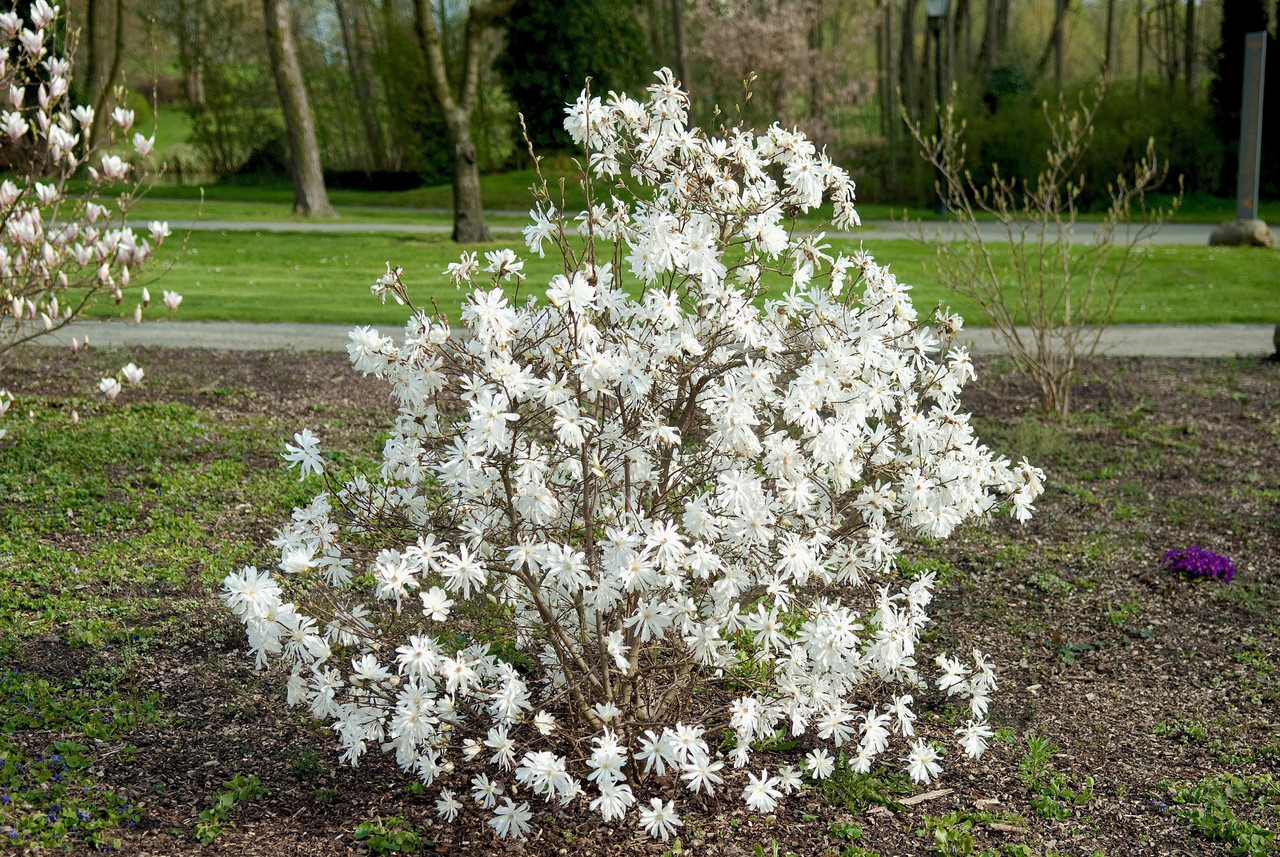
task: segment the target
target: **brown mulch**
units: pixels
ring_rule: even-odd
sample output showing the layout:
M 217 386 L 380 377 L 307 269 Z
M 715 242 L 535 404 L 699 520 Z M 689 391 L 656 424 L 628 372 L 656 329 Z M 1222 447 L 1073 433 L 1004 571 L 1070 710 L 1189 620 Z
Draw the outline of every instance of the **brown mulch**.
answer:
M 975 763 L 953 749 L 934 788 L 951 792 L 902 809 L 852 812 L 810 792 L 784 803 L 768 818 L 749 814 L 733 788 L 716 804 L 681 798 L 683 853 L 705 855 L 774 854 L 838 854 L 850 844 L 829 835 L 832 822 L 857 821 L 865 831 L 856 845 L 883 856 L 936 853 L 923 817 L 981 810 L 1021 815 L 1020 827 L 974 829 L 975 850 L 1025 842 L 1034 854 L 1214 854 L 1228 851 L 1194 836 L 1169 813 L 1167 781 L 1186 784 L 1214 774 L 1280 774 L 1280 365 L 1253 362 L 1109 359 L 1088 364 L 1077 393 L 1078 414 L 1060 427 L 1026 418 L 1036 399 L 1025 380 L 988 360 L 965 397 L 984 439 L 1013 459 L 1025 455 L 1048 472 L 1049 486 L 1034 519 L 1024 527 L 1003 519 L 909 551 L 916 560 L 943 560 L 956 571 L 944 578 L 933 612 L 936 640 L 954 651 L 983 648 L 1000 668 L 991 722 L 1012 734 Z M 452 827 L 437 822 L 434 789 L 415 795 L 393 761 L 371 751 L 356 770 L 339 765 L 329 730 L 284 707 L 280 683 L 252 671 L 238 624 L 210 609 L 216 618 L 151 648 L 142 692 L 159 692 L 170 725 L 141 727 L 126 737 L 133 755 L 103 747 L 101 782 L 144 805 L 142 823 L 125 833 L 123 853 L 142 855 L 204 854 L 331 855 L 367 853 L 350 835 L 357 825 L 376 816 L 403 816 L 431 840 L 419 854 L 664 854 L 673 846 L 652 842 L 633 825 L 603 825 L 580 805 L 563 810 L 532 801 L 542 830 L 525 842 L 499 842 L 471 801 Z M 227 419 L 249 416 L 276 419 L 282 439 L 318 416 L 332 423 L 336 442 L 369 447 L 390 413 L 385 387 L 354 375 L 343 355 L 137 349 L 122 353 L 91 352 L 74 361 L 53 350 L 25 349 L 1 384 L 17 392 L 80 399 L 83 413 L 92 409 L 91 383 L 129 358 L 146 367 L 147 381 L 128 400 L 181 401 Z M 1094 777 L 1094 801 L 1064 822 L 1037 817 L 1018 774 L 1030 733 L 1046 736 L 1060 748 L 1051 764 L 1075 785 Z M 244 806 L 213 845 L 200 846 L 191 835 L 199 813 L 212 805 L 222 782 L 236 772 L 256 775 L 271 792 Z M 1160 568 L 1163 552 L 1193 544 L 1231 556 L 1238 573 L 1231 584 L 1183 579 Z M 56 678 L 118 654 L 69 649 L 54 637 L 31 642 L 12 667 Z M 261 522 L 247 512 L 233 524 L 260 541 L 280 522 Z M 1275 824 L 1275 809 L 1234 805 L 1240 816 Z M 924 716 L 945 731 L 946 708 L 939 701 Z M 655 783 L 637 790 L 642 802 L 674 790 Z M 1245 652 L 1261 652 L 1269 670 L 1256 665 Z M 745 783 L 745 772 L 735 772 L 726 785 Z M 1204 738 L 1181 727 L 1203 725 Z

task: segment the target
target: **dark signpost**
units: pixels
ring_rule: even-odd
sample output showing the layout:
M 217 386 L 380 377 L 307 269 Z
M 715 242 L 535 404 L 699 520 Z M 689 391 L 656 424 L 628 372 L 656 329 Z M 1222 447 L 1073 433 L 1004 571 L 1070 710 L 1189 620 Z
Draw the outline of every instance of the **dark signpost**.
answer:
M 1267 32 L 1254 32 L 1246 34 L 1246 43 L 1241 118 L 1236 217 L 1242 220 L 1257 219 L 1262 127 L 1263 95 L 1263 82 L 1265 70 Z

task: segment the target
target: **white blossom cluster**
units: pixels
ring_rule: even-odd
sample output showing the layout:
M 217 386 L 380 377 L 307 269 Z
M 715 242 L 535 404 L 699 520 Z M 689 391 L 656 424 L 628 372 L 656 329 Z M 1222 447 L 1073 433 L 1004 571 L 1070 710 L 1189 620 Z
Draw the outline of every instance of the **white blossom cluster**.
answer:
M 784 795 L 831 774 L 839 753 L 859 772 L 895 756 L 920 783 L 937 777 L 939 749 L 916 731 L 915 697 L 929 692 L 952 697 L 968 713 L 958 743 L 976 757 L 992 734 L 985 722 L 996 674 L 980 651 L 967 660 L 921 651 L 935 579 L 931 572 L 904 579 L 895 565 L 904 537 L 945 537 L 960 524 L 1005 510 L 1025 520 L 1042 488 L 1039 469 L 1001 459 L 979 443 L 956 397 L 974 372 L 952 314 L 919 319 L 904 285 L 865 254 L 831 255 L 821 235 L 797 237 L 786 218 L 831 200 L 837 226 L 856 224 L 851 180 L 801 135 L 775 126 L 759 136 L 736 128 L 719 140 L 686 125 L 686 98 L 663 70 L 647 101 L 583 96 L 567 110 L 566 128 L 590 155 L 584 185 L 591 208 L 575 215 L 553 210 L 545 187 L 524 237 L 531 253 L 557 249 L 565 264 L 542 294 L 520 298 L 523 261 L 510 251 L 465 255 L 445 273 L 471 289 L 462 310 L 463 333 L 416 309 L 400 343 L 364 327 L 352 331 L 348 350 L 357 370 L 388 380 L 400 409 L 376 476 L 336 480 L 309 429 L 297 433 L 284 458 L 331 484 L 277 534 L 282 577 L 250 567 L 226 577 L 222 598 L 244 623 L 259 667 L 277 658 L 289 666 L 288 700 L 331 722 L 348 763 L 379 747 L 428 785 L 442 780 L 437 809 L 450 822 L 464 805 L 449 776 L 470 772 L 470 799 L 489 811 L 498 836 L 523 836 L 532 822 L 531 800 L 584 803 L 608 822 L 630 816 L 651 836 L 665 840 L 682 824 L 673 802 L 644 796 L 650 778 L 667 775 L 692 792 L 726 791 L 727 767 L 747 768 L 761 743 L 785 735 L 812 746 L 801 765 L 749 771 L 740 796 L 753 811 L 770 812 Z M 372 290 L 409 303 L 399 269 L 389 269 Z
M 72 106 L 68 98 L 72 67 L 59 42 L 59 7 L 35 0 L 23 18 L 15 10 L 0 14 L 0 143 L 5 149 L 11 176 L 0 182 L 0 353 L 66 325 L 100 293 L 121 303 L 132 272 L 148 260 L 170 232 L 166 223 L 154 221 L 143 236 L 125 223 L 128 206 L 146 180 L 155 136 L 132 135 L 133 160 L 111 152 L 118 136 L 127 136 L 134 123 L 134 111 L 115 107 L 101 139 L 91 139 L 95 112 L 92 106 Z M 82 172 L 89 178 L 88 192 L 69 193 L 67 181 Z M 150 297 L 144 287 L 134 315 L 138 322 Z M 172 313 L 182 298 L 174 292 L 165 292 L 165 303 Z

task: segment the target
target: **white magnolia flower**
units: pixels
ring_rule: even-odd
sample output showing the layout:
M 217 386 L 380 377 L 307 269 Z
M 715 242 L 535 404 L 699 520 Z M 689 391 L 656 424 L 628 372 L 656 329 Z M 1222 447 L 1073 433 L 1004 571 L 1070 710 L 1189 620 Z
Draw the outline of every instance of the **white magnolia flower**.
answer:
M 825 750 L 818 748 L 811 751 L 806 757 L 805 765 L 815 779 L 822 780 L 830 776 L 834 770 L 834 760 Z
M 907 772 L 915 782 L 927 784 L 936 778 L 941 771 L 941 766 L 937 763 L 938 755 L 937 751 L 922 739 L 918 739 L 912 746 L 911 750 L 904 759 L 907 763 Z
M 294 435 L 292 444 L 286 444 L 285 452 L 282 456 L 289 464 L 290 468 L 296 465 L 300 466 L 300 480 L 304 478 L 311 473 L 320 474 L 324 473 L 324 462 L 318 451 L 318 439 L 306 428 Z
M 650 802 L 650 807 L 641 809 L 639 825 L 653 838 L 666 842 L 679 826 L 684 826 L 675 810 L 674 801 L 670 801 L 664 804 L 660 798 L 653 798 Z
M 743 798 L 748 807 L 757 812 L 764 813 L 770 813 L 775 809 L 782 794 L 778 787 L 780 783 L 776 777 L 769 777 L 767 770 L 762 770 L 760 776 L 749 775 L 749 781 L 743 792 Z
M 121 368 L 121 374 L 130 386 L 137 386 L 142 380 L 145 374 L 143 370 L 131 362 Z
M 504 798 L 504 805 L 497 808 L 492 819 L 488 823 L 501 838 L 522 838 L 527 834 L 529 827 L 528 823 L 532 816 L 527 801 L 517 806 L 511 798 Z

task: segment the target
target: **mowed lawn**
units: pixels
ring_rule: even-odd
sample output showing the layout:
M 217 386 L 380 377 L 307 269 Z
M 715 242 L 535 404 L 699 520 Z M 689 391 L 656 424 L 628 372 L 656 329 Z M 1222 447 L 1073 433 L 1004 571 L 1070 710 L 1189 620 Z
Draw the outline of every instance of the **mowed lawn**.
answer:
M 520 294 L 543 290 L 550 277 L 564 269 L 558 257 L 529 257 L 518 234 L 502 236 L 493 244 L 463 248 L 450 242 L 447 235 L 343 234 L 205 231 L 174 235 L 158 255 L 167 269 L 154 268 L 146 278 L 156 299 L 146 314 L 149 318 L 166 314 L 158 299 L 161 288 L 178 291 L 185 297 L 177 317 L 186 320 L 222 320 L 256 322 L 303 322 L 398 325 L 408 316 L 405 307 L 381 306 L 368 289 L 389 263 L 401 267 L 415 301 L 427 307 L 432 300 L 453 319 L 464 297 L 441 273 L 464 250 L 484 251 L 509 246 L 526 258 L 527 281 Z M 1280 318 L 1280 261 L 1274 251 L 1245 248 L 1158 246 L 1141 250 L 1142 261 L 1117 310 L 1115 323 L 1184 323 L 1273 322 Z M 923 310 L 941 302 L 962 313 L 971 326 L 983 324 L 978 307 L 937 285 L 933 251 L 915 241 L 876 238 L 862 242 L 864 248 L 914 287 L 915 304 Z M 120 306 L 100 301 L 89 314 L 98 318 L 132 317 L 138 291 L 131 288 Z M 853 252 L 859 242 L 831 241 L 833 251 Z

